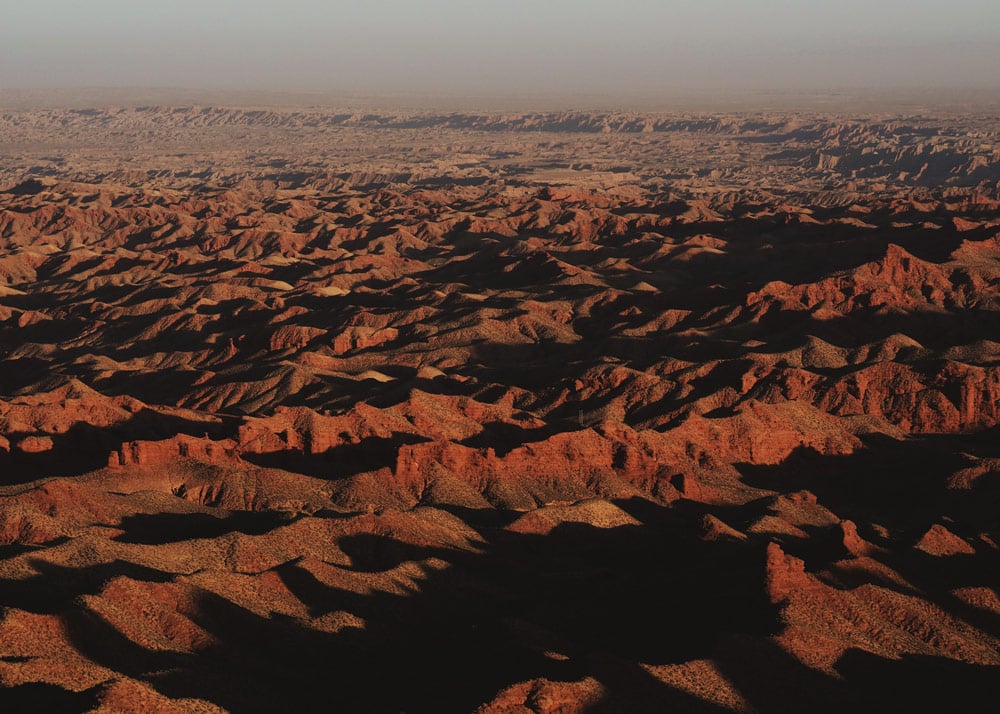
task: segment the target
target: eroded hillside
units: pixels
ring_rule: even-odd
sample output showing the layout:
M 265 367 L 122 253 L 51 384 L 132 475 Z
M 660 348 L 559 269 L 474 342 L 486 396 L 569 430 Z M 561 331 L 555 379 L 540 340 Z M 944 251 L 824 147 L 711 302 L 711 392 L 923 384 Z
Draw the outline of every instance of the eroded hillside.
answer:
M 606 114 L 337 114 L 332 112 L 149 107 L 0 114 L 0 566 L 0 701 L 52 711 L 683 711 L 912 710 L 959 701 L 965 711 L 1000 693 L 1000 480 L 1000 150 L 994 120 L 760 115 L 677 116 Z

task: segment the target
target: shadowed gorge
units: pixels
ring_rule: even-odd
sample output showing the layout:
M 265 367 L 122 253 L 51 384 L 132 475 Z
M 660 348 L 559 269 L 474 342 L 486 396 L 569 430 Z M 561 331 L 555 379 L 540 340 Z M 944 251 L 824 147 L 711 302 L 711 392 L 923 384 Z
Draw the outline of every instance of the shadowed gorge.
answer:
M 573 712 L 992 711 L 1000 695 L 1000 157 L 996 116 L 924 112 L 895 116 L 840 113 L 409 112 L 126 105 L 83 110 L 15 109 L 0 111 L 0 701 L 3 711 L 202 712 Z

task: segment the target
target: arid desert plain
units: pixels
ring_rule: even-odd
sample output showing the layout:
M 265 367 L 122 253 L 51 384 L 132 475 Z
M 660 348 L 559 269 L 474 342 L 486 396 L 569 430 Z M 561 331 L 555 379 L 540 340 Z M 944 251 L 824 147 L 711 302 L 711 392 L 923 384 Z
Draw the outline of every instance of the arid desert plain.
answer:
M 997 711 L 1000 688 L 1000 110 L 878 109 L 832 98 L 808 109 L 584 111 L 123 103 L 65 107 L 26 98 L 0 107 L 0 709 L 4 712 L 640 712 Z

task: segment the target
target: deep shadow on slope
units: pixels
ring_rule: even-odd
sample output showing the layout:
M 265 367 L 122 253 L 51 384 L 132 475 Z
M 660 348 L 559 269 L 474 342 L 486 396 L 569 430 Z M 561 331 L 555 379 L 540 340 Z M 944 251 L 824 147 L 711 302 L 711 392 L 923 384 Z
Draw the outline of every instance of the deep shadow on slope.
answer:
M 246 453 L 241 455 L 244 460 L 262 467 L 279 469 L 318 478 L 332 480 L 344 478 L 360 473 L 395 467 L 399 449 L 404 445 L 424 442 L 429 440 L 404 433 L 395 433 L 390 437 L 368 437 L 354 444 L 344 444 L 316 454 L 305 453 L 300 450 L 288 450 L 258 454 Z
M 98 703 L 98 692 L 94 689 L 77 692 L 66 690 L 52 684 L 30 683 L 7 688 L 0 688 L 0 710 L 7 714 L 35 714 L 42 712 L 49 714 L 76 714 L 92 710 Z
M 763 553 L 757 545 L 705 544 L 685 534 L 673 513 L 656 507 L 654 523 L 606 530 L 580 524 L 563 524 L 548 535 L 529 535 L 480 527 L 484 542 L 481 553 L 412 545 L 377 533 L 347 536 L 338 545 L 351 556 L 353 572 L 383 572 L 405 562 L 420 563 L 425 574 L 416 590 L 403 595 L 376 590 L 361 595 L 320 582 L 304 564 L 294 560 L 275 569 L 284 584 L 317 616 L 346 610 L 366 622 L 333 634 L 308 629 L 299 621 L 277 615 L 263 618 L 209 591 L 199 591 L 196 608 L 185 614 L 218 639 L 218 645 L 198 654 L 155 653 L 128 641 L 95 614 L 73 607 L 66 617 L 75 647 L 94 661 L 146 681 L 168 696 L 206 698 L 236 712 L 287 710 L 304 711 L 468 711 L 511 684 L 537 677 L 566 681 L 594 675 L 609 689 L 609 711 L 659 711 L 666 705 L 678 711 L 716 712 L 720 710 L 661 684 L 637 663 L 667 663 L 710 655 L 716 644 L 735 633 L 758 637 L 777 631 L 776 611 L 763 594 Z M 448 563 L 446 568 L 431 567 L 428 557 Z
M 726 643 L 715 658 L 720 670 L 742 695 L 760 712 L 939 712 L 948 711 L 993 713 L 1000 690 L 1000 668 L 972 665 L 940 657 L 907 655 L 895 661 L 856 649 L 848 649 L 835 664 L 838 678 L 810 669 L 769 640 L 738 637 Z
M 273 511 L 234 511 L 223 517 L 208 513 L 170 513 L 138 514 L 122 518 L 119 527 L 125 532 L 113 540 L 124 543 L 158 545 L 193 539 L 214 538 L 231 533 L 240 533 L 248 535 L 261 535 L 290 522 L 295 519 L 287 513 Z
M 723 710 L 661 683 L 638 663 L 665 664 L 712 657 L 732 684 L 760 711 L 868 711 L 878 705 L 919 712 L 923 702 L 952 701 L 972 712 L 977 698 L 1000 694 L 997 670 L 928 657 L 893 661 L 850 651 L 837 664 L 842 681 L 807 668 L 765 638 L 779 629 L 778 612 L 765 597 L 762 543 L 704 542 L 693 536 L 700 508 L 668 509 L 638 500 L 618 504 L 644 521 L 643 525 L 604 529 L 565 522 L 547 535 L 531 535 L 479 525 L 480 552 L 421 546 L 373 533 L 345 536 L 337 545 L 350 556 L 354 573 L 385 572 L 404 563 L 419 563 L 424 573 L 416 589 L 400 594 L 375 590 L 360 594 L 324 584 L 298 559 L 277 567 L 275 573 L 315 617 L 348 611 L 366 623 L 330 634 L 306 628 L 301 621 L 277 615 L 263 618 L 207 590 L 198 591 L 196 607 L 184 613 L 219 640 L 218 645 L 196 654 L 150 652 L 129 641 L 94 614 L 73 608 L 66 618 L 75 644 L 87 657 L 130 676 L 145 680 L 167 696 L 206 698 L 236 712 L 283 711 L 468 711 L 511 684 L 539 677 L 572 682 L 591 675 L 608 690 L 597 711 L 634 712 L 718 712 Z M 464 511 L 470 523 L 490 522 L 490 514 Z
M 975 434 L 913 436 L 901 441 L 878 434 L 864 437 L 865 448 L 844 456 L 825 456 L 810 448 L 800 447 L 780 464 L 773 466 L 742 464 L 737 466 L 750 486 L 785 492 L 807 489 L 817 495 L 820 502 L 841 517 L 861 523 L 880 523 L 914 540 L 940 518 L 948 518 L 973 530 L 988 530 L 1000 527 L 997 493 L 984 480 L 982 494 L 947 489 L 947 476 L 970 464 L 972 455 L 983 457 L 1000 457 L 1000 443 L 997 428 Z
M 110 452 L 119 448 L 122 443 L 135 440 L 159 440 L 182 434 L 199 437 L 207 436 L 217 440 L 235 435 L 235 427 L 231 419 L 218 422 L 189 420 L 177 416 L 162 414 L 150 409 L 143 409 L 121 424 L 103 428 L 79 421 L 64 433 L 48 434 L 52 441 L 51 450 L 35 453 L 25 453 L 15 450 L 0 453 L 0 485 L 25 483 L 48 477 L 78 476 L 106 466 Z M 10 440 L 16 442 L 21 435 L 15 435 Z
M 873 435 L 865 439 L 865 448 L 846 456 L 824 456 L 807 447 L 797 450 L 778 466 L 739 466 L 748 484 L 785 493 L 805 489 L 817 495 L 818 501 L 840 517 L 854 521 L 861 536 L 879 548 L 868 555 L 901 575 L 909 587 L 862 571 L 841 568 L 836 561 L 847 556 L 839 528 L 809 529 L 809 539 L 779 538 L 786 551 L 804 559 L 808 571 L 830 570 L 834 586 L 852 588 L 868 583 L 930 601 L 949 614 L 989 633 L 1000 633 L 1000 613 L 977 607 L 956 596 L 955 589 L 971 587 L 1000 591 L 1000 552 L 981 537 L 1000 539 L 1000 478 L 985 473 L 971 490 L 947 488 L 948 477 L 957 470 L 969 466 L 974 456 L 985 458 L 998 456 L 997 429 L 974 434 L 915 436 L 903 441 Z M 932 555 L 914 547 L 929 528 L 941 524 L 968 543 L 975 544 L 972 551 L 945 556 Z M 762 513 L 758 512 L 727 521 L 743 527 Z

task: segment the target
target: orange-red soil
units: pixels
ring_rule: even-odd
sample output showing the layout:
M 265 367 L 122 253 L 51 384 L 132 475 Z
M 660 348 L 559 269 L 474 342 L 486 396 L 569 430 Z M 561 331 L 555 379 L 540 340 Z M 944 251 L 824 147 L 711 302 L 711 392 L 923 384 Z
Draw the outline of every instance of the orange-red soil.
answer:
M 813 116 L 643 117 L 619 115 L 337 115 L 325 111 L 151 108 L 0 113 L 0 529 L 0 711 L 399 711 L 564 712 L 993 711 L 1000 694 L 1000 140 L 987 119 L 842 119 Z

